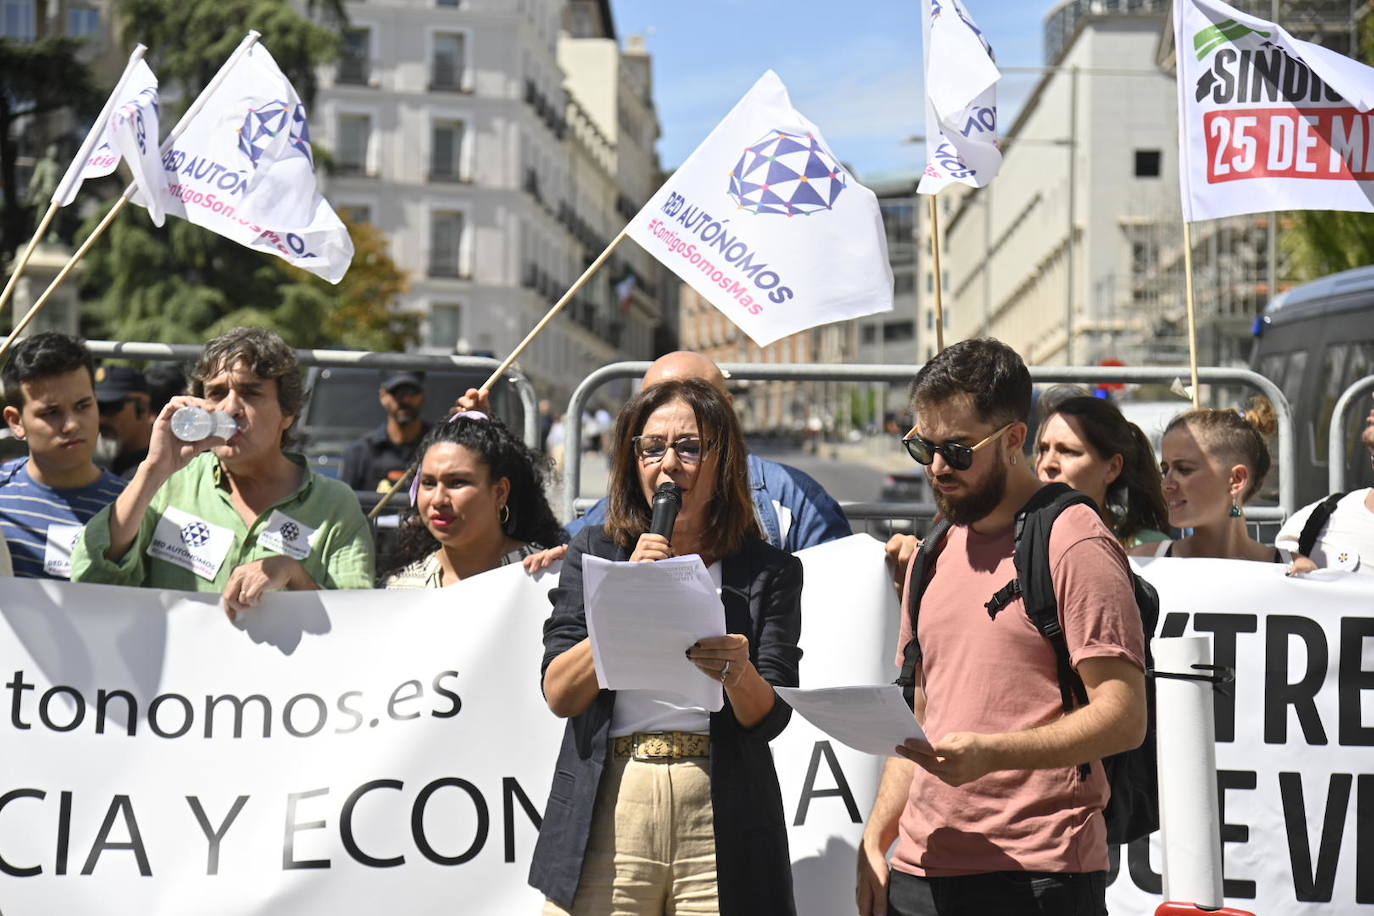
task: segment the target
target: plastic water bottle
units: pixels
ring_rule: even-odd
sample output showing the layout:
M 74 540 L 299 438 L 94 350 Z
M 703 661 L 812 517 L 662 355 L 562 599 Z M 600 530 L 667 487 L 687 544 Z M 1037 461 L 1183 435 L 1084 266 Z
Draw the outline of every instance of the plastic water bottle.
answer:
M 227 440 L 237 432 L 237 424 L 229 414 L 221 411 L 212 411 L 196 406 L 184 406 L 177 409 L 172 416 L 170 421 L 171 429 L 178 439 L 185 442 L 196 442 L 211 437 L 217 437 Z

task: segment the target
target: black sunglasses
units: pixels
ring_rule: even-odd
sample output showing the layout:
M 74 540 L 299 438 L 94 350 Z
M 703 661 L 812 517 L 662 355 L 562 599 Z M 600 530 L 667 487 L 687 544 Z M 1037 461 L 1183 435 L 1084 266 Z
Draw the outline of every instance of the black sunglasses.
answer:
M 913 430 L 901 440 L 912 458 L 919 464 L 927 466 L 933 462 L 936 453 L 942 455 L 949 466 L 956 471 L 967 470 L 972 464 L 974 453 L 1000 436 L 1014 425 L 1014 421 L 1003 426 L 973 446 L 951 443 L 938 444 L 917 434 Z

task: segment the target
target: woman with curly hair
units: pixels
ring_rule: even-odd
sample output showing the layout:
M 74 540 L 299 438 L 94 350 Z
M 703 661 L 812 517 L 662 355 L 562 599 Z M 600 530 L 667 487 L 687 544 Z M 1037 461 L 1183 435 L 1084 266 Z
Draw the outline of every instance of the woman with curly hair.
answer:
M 520 560 L 561 542 L 563 535 L 544 494 L 544 465 L 502 422 L 475 411 L 463 411 L 431 429 L 418 448 L 411 490 L 411 507 L 401 519 L 398 555 L 394 569 L 382 578 L 385 588 L 439 588 Z

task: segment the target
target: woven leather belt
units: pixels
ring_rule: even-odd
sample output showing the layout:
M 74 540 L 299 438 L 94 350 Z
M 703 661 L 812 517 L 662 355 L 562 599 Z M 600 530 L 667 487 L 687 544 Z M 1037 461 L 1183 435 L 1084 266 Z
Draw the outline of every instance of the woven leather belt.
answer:
M 632 736 L 621 736 L 613 739 L 613 752 L 615 757 L 630 757 L 636 760 L 672 760 L 697 757 L 710 757 L 710 739 L 708 735 L 678 732 L 661 733 L 637 733 Z

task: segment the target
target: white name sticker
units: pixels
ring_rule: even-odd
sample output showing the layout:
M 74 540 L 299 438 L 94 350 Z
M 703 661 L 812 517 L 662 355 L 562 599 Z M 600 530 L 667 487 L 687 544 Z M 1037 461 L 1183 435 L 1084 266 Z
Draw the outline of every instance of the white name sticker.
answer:
M 44 563 L 44 572 L 48 575 L 71 579 L 71 554 L 83 530 L 82 525 L 52 524 L 47 529 Z
M 303 560 L 310 555 L 318 539 L 318 529 L 309 527 L 278 510 L 274 510 L 258 537 L 258 544 L 274 552 L 299 560 Z
M 148 556 L 163 560 L 191 571 L 200 578 L 210 581 L 215 579 L 235 541 L 233 530 L 211 524 L 191 514 L 169 506 L 158 520 L 151 542 L 146 551 Z

